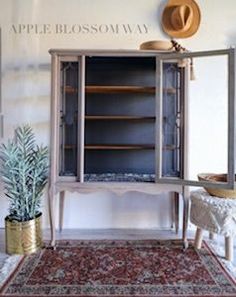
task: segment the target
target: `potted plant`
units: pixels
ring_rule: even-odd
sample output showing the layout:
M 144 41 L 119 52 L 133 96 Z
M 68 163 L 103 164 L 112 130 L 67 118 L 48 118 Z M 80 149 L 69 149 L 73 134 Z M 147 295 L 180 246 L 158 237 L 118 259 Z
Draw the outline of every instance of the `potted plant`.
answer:
M 0 148 L 1 171 L 2 177 L 5 187 L 5 193 L 10 202 L 9 210 L 9 214 L 5 219 L 6 245 L 6 252 L 10 254 L 29 254 L 36 251 L 42 247 L 41 216 L 40 208 L 43 191 L 47 182 L 48 172 L 48 150 L 46 146 L 40 146 L 36 145 L 35 137 L 31 127 L 28 124 L 15 129 L 15 134 L 13 140 L 8 140 L 7 144 L 2 144 Z

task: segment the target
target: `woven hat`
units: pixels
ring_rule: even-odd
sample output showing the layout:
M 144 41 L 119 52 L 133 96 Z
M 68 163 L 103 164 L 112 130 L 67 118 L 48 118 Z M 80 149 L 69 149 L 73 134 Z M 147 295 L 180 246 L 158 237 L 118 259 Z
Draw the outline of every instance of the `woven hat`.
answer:
M 197 32 L 200 22 L 201 17 L 200 10 L 197 4 L 194 0 L 169 0 L 163 12 L 162 17 L 162 25 L 163 29 L 169 36 L 179 38 L 186 38 L 191 36 Z

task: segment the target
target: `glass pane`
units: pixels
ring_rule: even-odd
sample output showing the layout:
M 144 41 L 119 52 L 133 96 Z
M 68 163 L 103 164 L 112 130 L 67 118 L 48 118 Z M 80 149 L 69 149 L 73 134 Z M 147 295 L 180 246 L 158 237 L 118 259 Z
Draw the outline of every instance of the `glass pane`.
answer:
M 61 62 L 61 90 L 60 129 L 60 176 L 73 176 L 77 175 L 77 147 L 78 143 L 77 134 L 78 124 L 77 126 L 78 112 L 78 62 Z
M 161 150 L 162 158 L 162 177 L 166 178 L 170 177 L 179 180 L 198 181 L 198 175 L 202 173 L 207 174 L 228 174 L 228 104 L 229 99 L 228 88 L 229 84 L 228 71 L 228 55 L 194 57 L 192 60 L 188 58 L 177 60 L 177 63 L 168 63 L 167 59 L 163 64 L 163 83 L 162 87 L 163 91 L 162 108 L 162 146 Z M 185 85 L 187 69 L 190 69 L 190 78 L 196 79 L 187 81 L 187 86 Z
M 162 172 L 163 176 L 168 177 L 180 177 L 180 139 L 181 141 L 180 124 L 179 120 L 180 118 L 180 104 L 181 100 L 180 87 L 180 76 L 183 80 L 183 76 L 184 72 L 183 69 L 178 67 L 177 63 L 163 63 L 163 100 L 162 109 L 163 117 L 162 134 L 163 138 L 162 159 Z
M 188 131 L 189 139 L 188 143 L 189 159 L 189 178 L 192 180 L 198 180 L 198 173 L 213 173 L 217 174 L 222 173 L 227 173 L 228 139 L 228 61 L 227 56 L 215 56 L 211 57 L 194 58 L 193 62 L 196 76 L 196 80 L 189 82 L 188 117 Z

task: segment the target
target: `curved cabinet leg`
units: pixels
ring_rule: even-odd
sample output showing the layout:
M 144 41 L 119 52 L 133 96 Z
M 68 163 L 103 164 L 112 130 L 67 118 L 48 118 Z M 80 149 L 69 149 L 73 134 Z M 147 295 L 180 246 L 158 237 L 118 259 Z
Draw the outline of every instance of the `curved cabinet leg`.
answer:
M 172 192 L 171 195 L 171 202 L 172 216 L 171 229 L 175 228 L 176 235 L 177 233 L 178 235 L 179 227 L 179 193 L 175 192 Z
M 179 230 L 179 193 L 175 192 L 174 193 L 174 214 L 175 230 L 176 234 L 178 234 Z
M 185 196 L 184 190 L 182 195 L 183 199 L 183 229 L 182 240 L 183 238 L 184 249 L 187 249 L 188 247 L 187 232 L 188 226 L 189 210 L 189 199 L 186 194 Z
M 171 229 L 173 229 L 175 224 L 175 209 L 174 196 L 175 192 L 172 192 L 170 193 L 171 197 Z
M 63 220 L 64 208 L 65 192 L 66 191 L 61 191 L 59 195 L 60 195 L 59 198 L 59 231 L 61 232 L 63 228 Z
M 50 243 L 52 247 L 55 247 L 56 234 L 55 229 L 55 196 L 55 192 L 54 187 L 50 187 L 49 190 L 49 200 L 48 198 L 49 206 L 49 215 L 50 225 L 51 235 L 51 239 Z

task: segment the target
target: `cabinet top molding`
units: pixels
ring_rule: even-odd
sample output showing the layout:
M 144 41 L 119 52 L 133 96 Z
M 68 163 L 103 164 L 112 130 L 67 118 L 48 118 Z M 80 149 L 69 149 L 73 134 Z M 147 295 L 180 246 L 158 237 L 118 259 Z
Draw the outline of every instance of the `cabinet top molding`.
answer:
M 80 55 L 91 56 L 133 56 L 160 56 L 161 58 L 168 57 L 171 59 L 176 58 L 186 57 L 186 58 L 206 56 L 223 55 L 227 55 L 230 53 L 232 54 L 236 51 L 233 47 L 228 49 L 212 50 L 206 51 L 186 52 L 180 53 L 173 50 L 168 51 L 152 50 L 141 50 L 135 49 L 131 50 L 127 49 L 49 49 L 49 53 L 52 55 L 62 55 L 73 56 L 77 55 L 82 56 Z
M 94 55 L 99 55 L 103 56 L 118 55 L 130 55 L 135 56 L 133 55 L 142 56 L 155 56 L 158 54 L 169 54 L 175 52 L 173 51 L 169 51 L 149 50 L 139 50 L 117 49 L 50 49 L 49 52 L 50 54 L 65 55 L 87 55 L 85 56 Z

